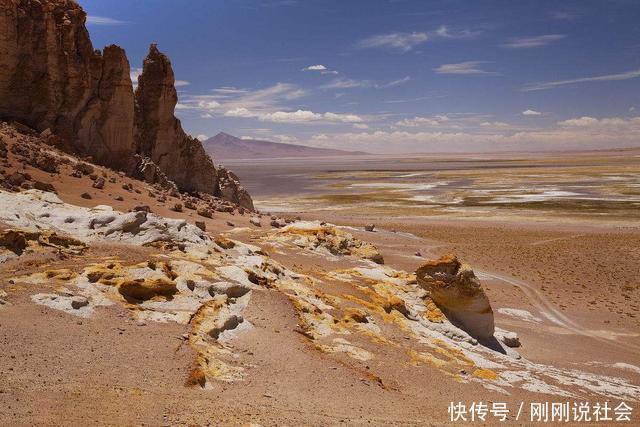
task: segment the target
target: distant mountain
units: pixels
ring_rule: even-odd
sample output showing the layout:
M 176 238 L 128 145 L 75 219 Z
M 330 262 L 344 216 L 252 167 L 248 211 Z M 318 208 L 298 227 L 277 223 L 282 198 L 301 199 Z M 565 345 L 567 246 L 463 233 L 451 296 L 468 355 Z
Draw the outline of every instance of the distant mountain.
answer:
M 270 142 L 261 140 L 243 139 L 222 132 L 206 140 L 202 144 L 207 153 L 212 156 L 215 161 L 230 159 L 284 158 L 309 157 L 324 157 L 354 155 L 363 155 L 368 153 L 309 147 L 300 145 Z

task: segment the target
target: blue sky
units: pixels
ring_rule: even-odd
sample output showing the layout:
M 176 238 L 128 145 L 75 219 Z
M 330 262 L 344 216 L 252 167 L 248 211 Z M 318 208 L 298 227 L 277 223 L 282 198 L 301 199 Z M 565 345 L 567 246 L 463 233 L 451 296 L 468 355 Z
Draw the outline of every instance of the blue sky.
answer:
M 633 0 L 526 1 L 386 0 L 144 0 L 128 1 L 80 0 L 89 15 L 88 26 L 96 49 L 115 42 L 126 49 L 135 75 L 152 41 L 171 58 L 178 82 L 179 106 L 177 112 L 187 132 L 204 137 L 223 131 L 239 136 L 309 145 L 381 152 L 466 152 L 518 150 L 558 150 L 640 146 L 640 2 Z

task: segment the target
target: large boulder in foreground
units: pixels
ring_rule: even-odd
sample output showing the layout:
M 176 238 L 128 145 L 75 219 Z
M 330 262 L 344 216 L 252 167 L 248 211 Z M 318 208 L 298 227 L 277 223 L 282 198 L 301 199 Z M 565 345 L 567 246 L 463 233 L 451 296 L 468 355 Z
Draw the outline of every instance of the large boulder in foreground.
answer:
M 492 339 L 495 331 L 493 311 L 489 301 L 471 267 L 460 262 L 455 255 L 445 255 L 439 259 L 426 262 L 416 270 L 418 284 L 430 293 L 431 298 L 449 320 L 480 341 L 486 341 Z

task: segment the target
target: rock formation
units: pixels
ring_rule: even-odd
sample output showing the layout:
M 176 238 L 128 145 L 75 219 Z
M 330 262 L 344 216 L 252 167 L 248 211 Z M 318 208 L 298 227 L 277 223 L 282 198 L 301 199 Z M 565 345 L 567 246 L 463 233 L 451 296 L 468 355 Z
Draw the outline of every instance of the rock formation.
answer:
M 180 121 L 173 115 L 177 99 L 177 94 L 174 84 L 175 80 L 170 60 L 158 50 L 156 45 L 152 44 L 143 65 L 143 71 L 139 78 L 135 96 L 136 137 L 137 151 L 148 157 L 155 163 L 181 188 L 191 192 L 209 192 L 218 187 L 217 173 L 213 163 L 202 147 L 199 141 L 187 135 L 183 130 Z
M 492 340 L 495 330 L 493 312 L 489 301 L 472 269 L 467 265 L 460 262 L 455 255 L 447 255 L 437 260 L 427 262 L 417 269 L 416 274 L 418 284 L 430 293 L 431 298 L 440 309 L 453 323 L 458 325 L 472 336 L 480 341 Z
M 55 135 L 61 147 L 92 158 L 94 162 L 143 178 L 169 178 L 182 191 L 208 193 L 234 202 L 253 210 L 251 198 L 227 170 L 218 171 L 198 140 L 186 135 L 174 113 L 177 97 L 170 60 L 153 45 L 146 59 L 135 97 L 130 77 L 130 65 L 123 49 L 114 45 L 106 47 L 103 52 L 94 49 L 85 25 L 86 14 L 78 4 L 71 0 L 0 0 L 0 118 L 20 122 L 40 132 Z M 150 173 L 149 161 L 158 165 L 158 173 Z

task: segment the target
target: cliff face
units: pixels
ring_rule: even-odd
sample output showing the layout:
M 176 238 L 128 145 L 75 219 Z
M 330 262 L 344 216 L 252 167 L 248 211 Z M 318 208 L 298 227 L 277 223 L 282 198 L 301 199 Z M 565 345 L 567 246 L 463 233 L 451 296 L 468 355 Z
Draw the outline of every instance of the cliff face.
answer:
M 117 46 L 107 46 L 103 52 L 94 50 L 85 25 L 86 14 L 78 4 L 71 0 L 0 0 L 0 118 L 18 121 L 40 131 L 50 129 L 67 148 L 83 155 L 91 156 L 96 163 L 133 174 L 138 171 L 141 157 L 151 161 L 183 191 L 208 193 L 235 201 L 241 200 L 244 207 L 253 209 L 250 197 L 236 181 L 229 187 L 226 179 L 220 187 L 219 172 L 198 141 L 185 133 L 174 113 L 177 97 L 170 60 L 152 44 L 135 96 L 130 78 L 130 66 L 124 50 Z
M 138 87 L 135 93 L 135 121 L 137 149 L 139 153 L 148 157 L 159 166 L 161 170 L 181 188 L 190 191 L 210 192 L 218 187 L 217 172 L 212 161 L 205 152 L 200 142 L 185 133 L 174 113 L 177 102 L 177 94 L 174 84 L 175 79 L 170 60 L 152 44 L 148 55 L 143 64 L 143 71 L 138 80 Z

